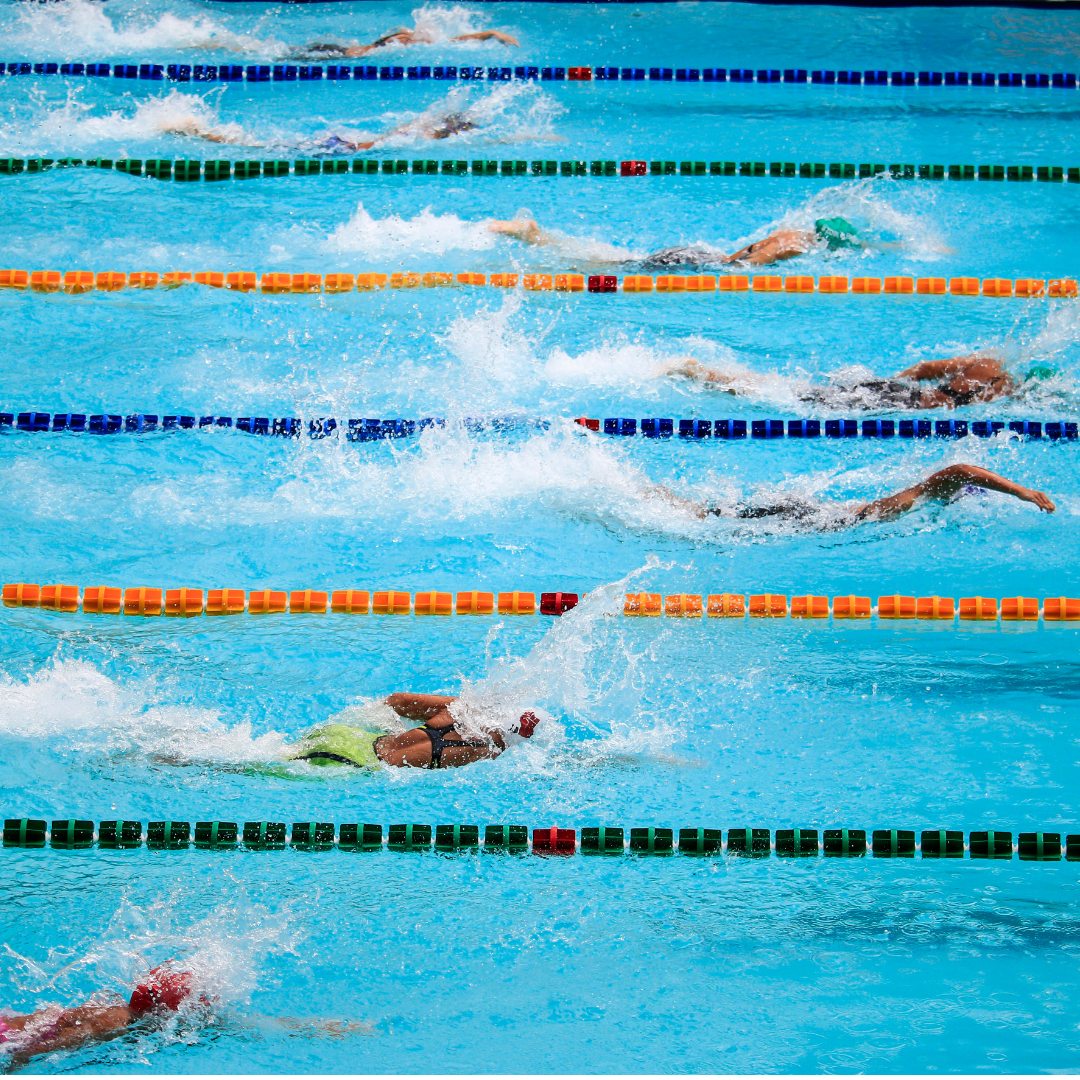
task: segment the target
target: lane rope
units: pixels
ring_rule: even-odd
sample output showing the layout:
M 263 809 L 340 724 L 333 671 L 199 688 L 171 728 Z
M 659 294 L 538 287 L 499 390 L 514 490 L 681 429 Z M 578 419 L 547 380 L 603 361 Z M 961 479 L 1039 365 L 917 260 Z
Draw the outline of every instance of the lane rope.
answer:
M 188 617 L 251 614 L 323 614 L 447 616 L 458 615 L 561 615 L 579 605 L 581 593 L 565 591 L 541 592 L 539 606 L 535 591 L 422 591 L 374 590 L 260 590 L 181 588 L 54 585 L 9 582 L 1 587 L 4 608 L 34 608 L 71 613 L 81 610 L 85 614 Z M 897 621 L 924 620 L 939 622 L 1080 622 L 1080 598 L 1064 597 L 963 597 L 884 595 L 874 603 L 870 596 L 791 596 L 783 594 L 667 594 L 643 592 L 625 594 L 622 610 L 623 617 L 816 619 Z
M 285 64 L 207 65 L 138 63 L 35 62 L 0 62 L 0 74 L 11 76 L 44 75 L 75 77 L 98 77 L 157 82 L 291 83 L 329 81 L 369 81 L 390 82 L 443 81 L 644 82 L 708 83 L 715 84 L 738 83 L 844 86 L 945 87 L 1053 89 L 1077 89 L 1076 73 L 1020 73 L 847 70 L 693 68 L 598 66 L 531 66 L 419 65 Z
M 1050 182 L 1080 183 L 1080 167 L 1042 165 L 857 163 L 726 161 L 601 160 L 583 161 L 533 160 L 394 159 L 329 156 L 291 161 L 232 160 L 101 158 L 0 158 L 0 175 L 39 174 L 56 169 L 79 167 L 113 170 L 127 175 L 182 182 L 325 175 L 412 176 L 557 177 L 723 176 L 845 180 L 887 175 L 896 180 Z
M 101 820 L 96 831 L 92 820 L 12 818 L 4 820 L 3 847 L 28 849 L 90 849 L 126 849 L 179 850 L 225 848 L 264 850 L 304 849 L 370 851 L 452 852 L 467 851 L 508 852 L 549 856 L 598 855 L 668 855 L 777 857 L 892 857 L 957 858 L 1011 860 L 1015 853 L 1021 861 L 1080 861 L 1080 834 L 1038 831 L 1018 833 L 1015 845 L 1011 830 L 971 830 L 966 841 L 963 830 L 936 829 L 920 831 L 897 829 L 823 829 L 730 828 L 725 838 L 720 828 L 614 827 L 610 826 L 529 828 L 519 824 L 478 826 L 469 824 L 436 825 L 410 823 L 383 825 L 370 823 L 293 822 L 290 831 L 283 821 L 203 821 L 194 823 L 174 820 L 149 821 L 144 835 L 142 821 Z
M 337 437 L 342 430 L 348 442 L 393 440 L 419 435 L 428 429 L 455 426 L 474 433 L 528 429 L 549 430 L 554 420 L 511 417 L 467 418 L 449 421 L 444 417 L 398 418 L 351 418 L 341 424 L 335 417 L 320 418 L 233 416 L 137 413 L 105 414 L 0 411 L 0 432 L 10 429 L 25 433 L 64 432 L 78 434 L 148 434 L 158 432 L 234 430 L 251 435 L 299 439 L 306 430 L 309 439 L 319 441 Z M 573 422 L 588 431 L 626 437 L 735 440 L 817 439 L 964 438 L 970 435 L 982 438 L 1002 436 L 1017 440 L 1077 441 L 1077 421 L 880 419 L 868 420 L 769 419 L 605 418 L 576 417 Z
M 877 277 L 834 275 L 719 274 L 624 275 L 621 280 L 612 274 L 585 275 L 570 273 L 490 273 L 438 271 L 417 272 L 300 274 L 204 271 L 144 271 L 36 270 L 0 269 L 0 289 L 48 294 L 80 295 L 93 292 L 115 292 L 127 289 L 175 289 L 197 285 L 231 292 L 283 295 L 331 294 L 424 288 L 489 287 L 541 292 L 604 294 L 626 293 L 783 295 L 936 296 L 1006 298 L 1077 298 L 1078 282 L 1070 278 L 1032 278 L 924 277 L 895 276 Z

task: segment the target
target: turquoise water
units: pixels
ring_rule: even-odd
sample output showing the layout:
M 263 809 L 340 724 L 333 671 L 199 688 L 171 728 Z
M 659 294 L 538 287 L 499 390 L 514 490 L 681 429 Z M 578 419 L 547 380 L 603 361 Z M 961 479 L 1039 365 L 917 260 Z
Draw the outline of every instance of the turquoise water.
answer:
M 296 416 L 519 416 L 553 424 L 474 434 L 455 426 L 396 443 L 257 439 L 229 430 L 129 436 L 0 433 L 0 487 L 9 522 L 0 560 L 3 581 L 217 588 L 590 591 L 590 599 L 567 618 L 292 617 L 141 620 L 4 609 L 0 680 L 0 779 L 4 816 L 594 825 L 1007 829 L 1076 832 L 1077 631 L 1067 627 L 644 620 L 616 618 L 624 591 L 1032 596 L 1077 594 L 1075 445 L 1011 441 L 697 443 L 587 438 L 571 416 L 778 417 L 858 415 L 801 403 L 808 383 L 892 373 L 916 361 L 993 347 L 1015 374 L 1048 362 L 1060 373 L 1014 400 L 964 407 L 958 418 L 1076 419 L 1080 321 L 1070 301 L 802 296 L 574 296 L 462 289 L 279 298 L 190 288 L 77 296 L 0 293 L 6 336 L 0 410 Z M 328 852 L 151 852 L 3 851 L 1 1003 L 20 1011 L 130 989 L 152 964 L 179 957 L 217 1001 L 209 1027 L 191 1019 L 37 1063 L 52 1072 L 1036 1071 L 1076 1069 L 1079 926 L 1075 864 L 919 860 L 556 859 Z M 1072 277 L 1080 225 L 1069 185 L 693 178 L 656 180 L 320 177 L 185 186 L 75 169 L 0 179 L 7 266 L 29 269 L 331 271 L 585 271 L 681 242 L 732 250 L 778 226 L 843 214 L 876 243 L 866 254 L 796 259 L 790 273 Z M 479 126 L 441 145 L 401 133 L 375 156 L 1073 163 L 1077 91 L 658 85 L 166 85 L 46 78 L 0 81 L 0 156 L 300 157 L 329 132 L 355 139 L 462 108 Z M 864 12 L 727 5 L 425 7 L 375 3 L 287 7 L 115 1 L 3 8 L 7 60 L 267 63 L 308 40 L 369 39 L 416 17 L 441 43 L 388 53 L 386 63 L 714 65 L 1047 71 L 1075 69 L 1077 15 L 954 10 Z M 463 694 L 493 720 L 532 704 L 551 714 L 530 743 L 458 772 L 341 773 L 285 763 L 290 742 L 327 718 L 377 719 L 376 699 L 397 689 Z M 650 493 L 656 482 L 709 506 L 792 494 L 829 502 L 880 497 L 955 461 L 976 463 L 1051 494 L 1055 515 L 992 494 L 920 509 L 896 522 L 816 533 L 774 520 L 700 520 Z M 659 373 L 681 356 L 759 379 L 754 393 L 732 399 Z M 543 249 L 492 236 L 483 222 L 526 209 L 561 239 Z M 273 1018 L 358 1017 L 373 1035 L 299 1039 Z M 516 35 L 521 49 L 441 40 L 490 25 Z M 218 147 L 165 131 L 191 122 L 240 142 Z

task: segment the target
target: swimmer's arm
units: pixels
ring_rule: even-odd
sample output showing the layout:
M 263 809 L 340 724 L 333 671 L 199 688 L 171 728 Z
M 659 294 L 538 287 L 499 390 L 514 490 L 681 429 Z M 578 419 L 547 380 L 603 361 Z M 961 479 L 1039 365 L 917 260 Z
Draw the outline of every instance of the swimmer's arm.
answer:
M 918 381 L 939 379 L 951 375 L 965 373 L 977 362 L 996 362 L 977 353 L 931 361 L 922 361 L 898 373 L 897 378 L 908 378 Z M 1001 374 L 999 365 L 997 374 Z
M 127 1005 L 105 1006 L 86 1005 L 63 1010 L 53 1023 L 47 1021 L 40 1032 L 31 1031 L 18 1041 L 17 1047 L 8 1055 L 15 1062 L 24 1063 L 34 1056 L 75 1048 L 89 1042 L 107 1041 L 122 1035 L 135 1018 Z M 20 1032 L 41 1013 L 5 1019 L 9 1029 Z
M 274 1027 L 283 1028 L 292 1033 L 310 1036 L 323 1036 L 338 1038 L 353 1034 L 371 1036 L 375 1034 L 374 1026 L 368 1022 L 318 1018 L 250 1016 L 245 1018 L 248 1026 L 258 1028 Z
M 922 482 L 894 495 L 867 503 L 855 510 L 856 520 L 892 520 L 911 510 L 919 499 L 924 498 L 946 501 L 968 484 L 999 492 L 1034 504 L 1047 513 L 1054 513 L 1055 505 L 1045 493 L 1025 487 L 978 466 L 967 464 L 957 464 L 936 472 Z
M 647 484 L 643 490 L 643 495 L 647 498 L 657 498 L 667 503 L 677 510 L 690 513 L 697 517 L 704 519 L 708 516 L 707 508 L 702 504 L 677 495 L 664 485 L 656 484 Z
M 385 699 L 385 703 L 401 716 L 408 719 L 426 721 L 445 710 L 449 704 L 456 700 L 456 696 L 405 693 L 400 692 L 391 694 Z
M 679 376 L 711 386 L 722 388 L 724 392 L 736 395 L 740 392 L 737 385 L 740 381 L 735 377 L 705 366 L 691 356 L 673 362 L 661 368 L 658 374 L 669 376 Z
M 485 41 L 493 39 L 510 46 L 519 46 L 519 42 L 515 38 L 508 34 L 498 31 L 491 30 L 479 32 L 469 33 L 457 36 L 450 39 L 453 42 L 469 41 L 473 40 L 480 41 Z
M 499 234 L 513 237 L 531 245 L 546 245 L 558 243 L 557 239 L 552 235 L 541 230 L 536 221 L 527 219 L 503 220 L 494 219 L 487 223 L 488 231 Z

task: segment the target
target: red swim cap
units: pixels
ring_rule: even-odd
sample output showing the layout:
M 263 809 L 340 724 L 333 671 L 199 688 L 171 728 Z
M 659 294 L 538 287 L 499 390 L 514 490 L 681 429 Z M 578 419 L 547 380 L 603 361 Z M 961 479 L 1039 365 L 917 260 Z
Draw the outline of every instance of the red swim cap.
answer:
M 522 714 L 519 719 L 519 734 L 524 738 L 531 738 L 540 720 L 534 713 L 530 711 Z
M 192 976 L 190 972 L 171 971 L 163 966 L 158 966 L 150 971 L 145 983 L 138 985 L 132 994 L 129 1004 L 130 1010 L 137 1015 L 164 1010 L 177 1011 L 180 1006 L 192 993 Z

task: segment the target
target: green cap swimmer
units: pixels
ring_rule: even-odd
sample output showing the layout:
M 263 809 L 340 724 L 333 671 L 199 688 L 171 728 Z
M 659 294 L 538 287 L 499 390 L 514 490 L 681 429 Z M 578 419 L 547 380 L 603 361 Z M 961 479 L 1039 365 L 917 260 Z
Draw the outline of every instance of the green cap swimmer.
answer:
M 825 219 L 819 219 L 815 221 L 815 231 L 818 237 L 825 242 L 830 251 L 846 248 L 859 248 L 863 246 L 857 230 L 852 224 L 840 217 Z

